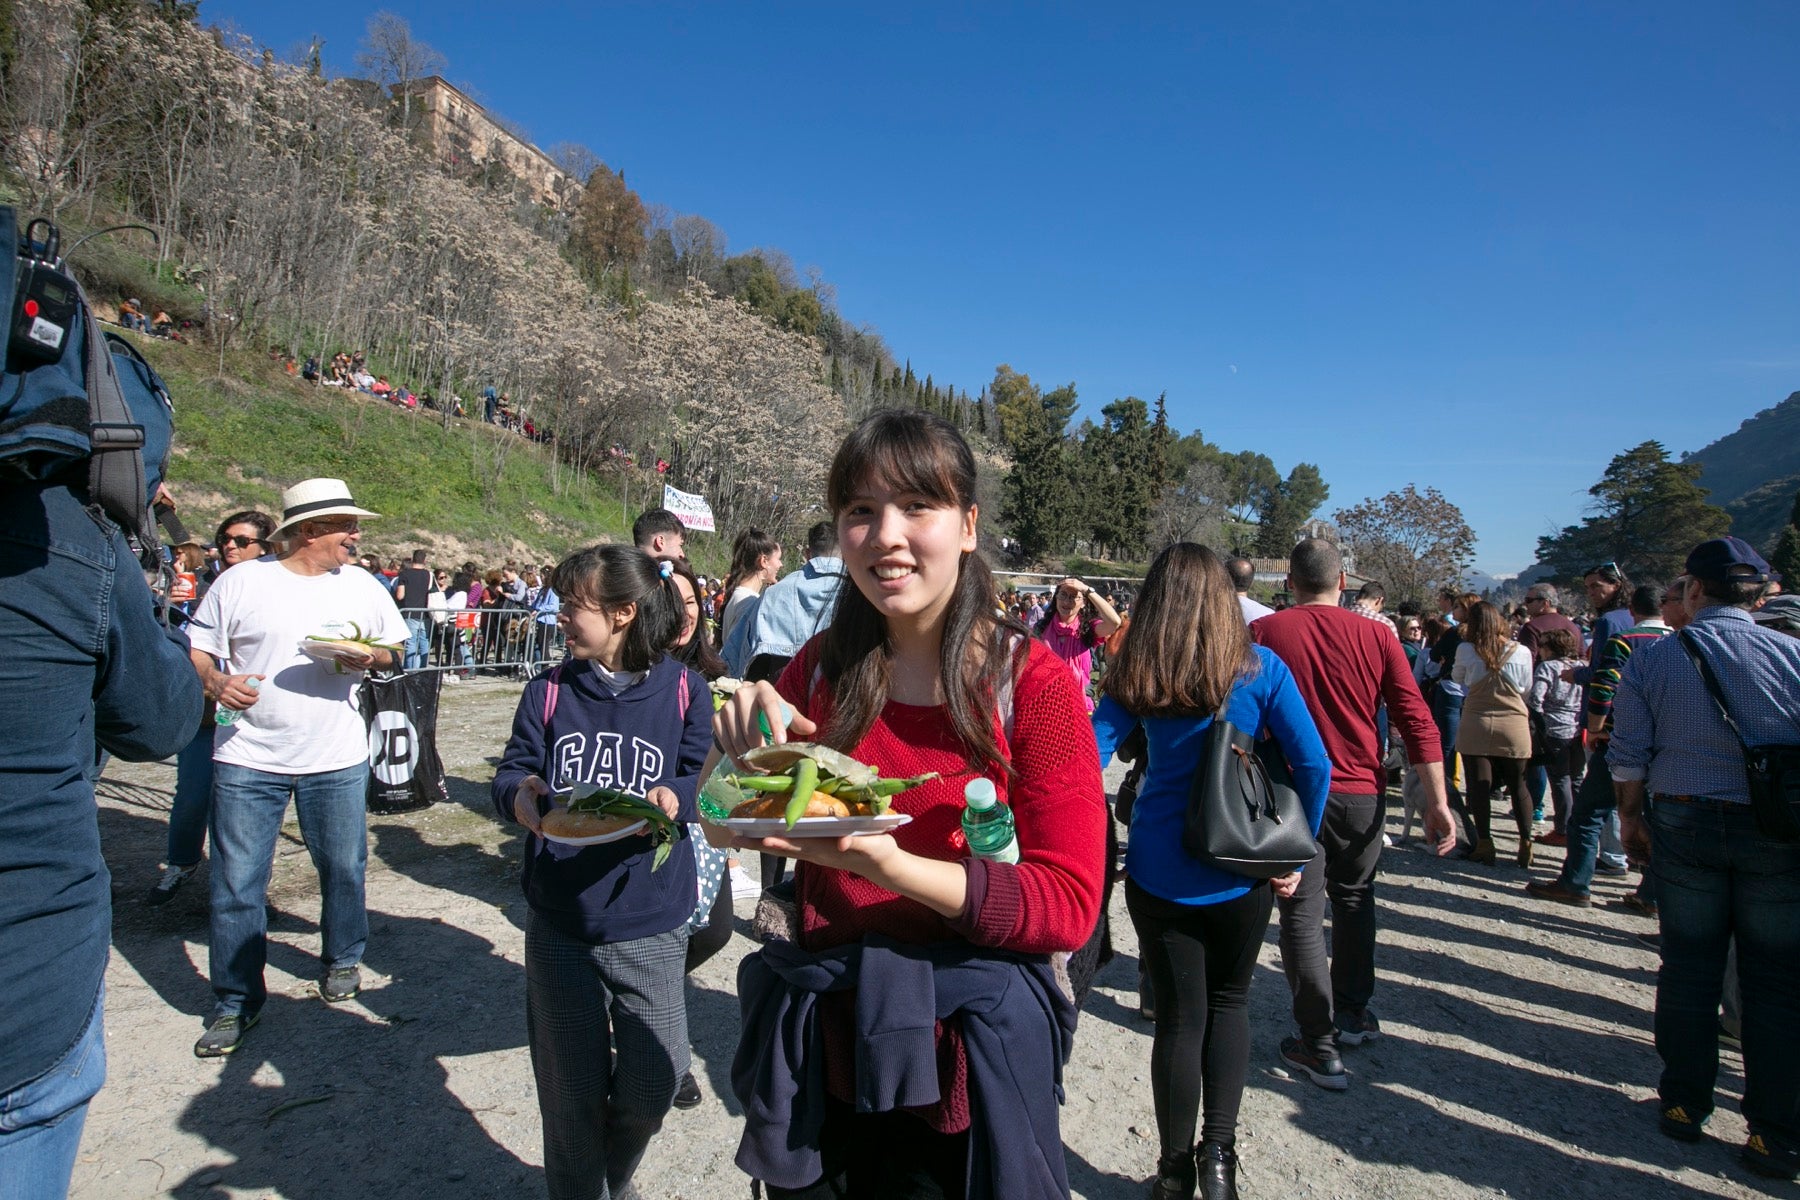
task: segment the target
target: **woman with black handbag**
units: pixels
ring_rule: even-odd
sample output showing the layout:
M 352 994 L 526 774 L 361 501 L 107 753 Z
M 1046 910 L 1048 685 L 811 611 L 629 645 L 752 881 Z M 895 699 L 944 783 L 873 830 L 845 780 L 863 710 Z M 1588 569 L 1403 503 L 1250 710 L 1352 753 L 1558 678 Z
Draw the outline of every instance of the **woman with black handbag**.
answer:
M 1252 645 L 1222 560 L 1204 546 L 1180 542 L 1157 556 L 1135 605 L 1132 630 L 1106 679 L 1094 724 L 1103 763 L 1140 721 L 1147 737 L 1149 766 L 1132 812 L 1127 860 L 1127 900 L 1156 1000 L 1151 1076 L 1161 1149 L 1153 1200 L 1192 1200 L 1197 1182 L 1204 1200 L 1236 1200 L 1235 1124 L 1248 1072 L 1250 1026 L 1247 1010 L 1249 984 L 1276 894 L 1291 894 L 1299 879 L 1297 870 L 1265 881 L 1210 865 L 1184 850 L 1192 790 L 1216 716 L 1253 737 L 1271 734 L 1287 760 L 1310 833 L 1316 836 L 1328 793 L 1330 760 L 1290 670 L 1271 652 Z M 1203 1107 L 1204 1119 L 1196 1164 L 1195 1128 Z

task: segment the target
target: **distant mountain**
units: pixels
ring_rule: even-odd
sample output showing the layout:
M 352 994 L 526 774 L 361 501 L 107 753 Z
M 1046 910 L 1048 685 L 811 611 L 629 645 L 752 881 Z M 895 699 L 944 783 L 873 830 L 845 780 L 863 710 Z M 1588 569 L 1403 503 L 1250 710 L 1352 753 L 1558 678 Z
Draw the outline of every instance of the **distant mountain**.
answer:
M 1683 462 L 1698 462 L 1703 468 L 1699 483 L 1710 490 L 1709 502 L 1725 507 L 1733 519 L 1733 533 L 1768 552 L 1790 512 L 1796 491 L 1800 491 L 1800 392 L 1795 392 L 1777 406 L 1762 411 L 1744 421 L 1736 431 L 1698 451 L 1683 456 Z

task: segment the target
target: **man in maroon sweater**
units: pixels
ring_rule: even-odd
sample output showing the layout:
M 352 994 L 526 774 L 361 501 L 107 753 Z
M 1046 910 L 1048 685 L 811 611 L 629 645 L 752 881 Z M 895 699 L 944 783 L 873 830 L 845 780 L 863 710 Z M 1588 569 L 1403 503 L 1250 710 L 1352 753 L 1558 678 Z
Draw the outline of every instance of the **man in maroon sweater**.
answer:
M 1376 713 L 1383 702 L 1425 789 L 1424 830 L 1442 856 L 1455 846 L 1454 825 L 1446 797 L 1439 732 L 1420 694 L 1397 638 L 1371 621 L 1338 606 L 1345 582 L 1339 550 L 1322 539 L 1305 539 L 1292 552 L 1287 583 L 1296 605 L 1250 625 L 1252 639 L 1274 651 L 1289 667 L 1317 725 L 1331 760 L 1331 790 L 1319 836 L 1320 850 L 1303 871 L 1296 895 L 1280 901 L 1280 947 L 1301 1036 L 1282 1042 L 1283 1063 L 1332 1091 L 1348 1087 L 1337 1044 L 1355 1045 L 1379 1035 L 1379 1023 L 1368 1007 L 1374 988 L 1374 879 L 1383 842 L 1385 774 Z M 1322 929 L 1327 897 L 1332 909 L 1333 945 L 1328 969 Z

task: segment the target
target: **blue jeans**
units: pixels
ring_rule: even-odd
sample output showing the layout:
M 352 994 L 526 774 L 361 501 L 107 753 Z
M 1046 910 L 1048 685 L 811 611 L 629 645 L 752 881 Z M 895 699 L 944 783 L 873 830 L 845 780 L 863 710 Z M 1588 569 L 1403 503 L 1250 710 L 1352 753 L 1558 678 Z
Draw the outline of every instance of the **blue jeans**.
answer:
M 404 647 L 403 668 L 407 670 L 419 669 L 428 665 L 430 653 L 430 638 L 428 621 L 408 616 L 404 618 L 409 631 L 409 637 Z
M 1576 793 L 1566 832 L 1568 840 L 1567 854 L 1559 880 L 1571 890 L 1585 894 L 1590 891 L 1604 829 L 1609 819 L 1616 817 L 1616 802 L 1604 744 L 1590 754 L 1585 775 Z
M 210 720 L 180 752 L 177 759 L 178 774 L 170 812 L 166 863 L 172 866 L 189 867 L 197 865 L 202 857 L 211 810 L 214 775 L 213 761 L 215 726 Z
M 1759 836 L 1749 804 L 1683 803 L 1655 802 L 1649 819 L 1660 904 L 1662 948 L 1655 1013 L 1655 1041 L 1665 1066 L 1658 1089 L 1663 1104 L 1680 1104 L 1697 1116 L 1712 1112 L 1718 1061 L 1717 1023 L 1729 944 L 1736 937 L 1745 1083 L 1742 1110 L 1751 1131 L 1784 1149 L 1800 1149 L 1800 1043 L 1793 1035 L 1800 1026 L 1800 845 L 1771 842 Z
M 103 1020 L 104 986 L 95 996 L 88 1024 L 74 1045 L 43 1075 L 0 1097 L 0 1200 L 63 1200 L 67 1196 L 89 1102 L 104 1083 L 106 1071 Z
M 217 1014 L 255 1014 L 265 1001 L 266 898 L 277 840 L 291 794 L 294 800 L 301 829 L 320 880 L 322 956 L 326 970 L 359 964 L 369 935 L 364 890 L 367 853 L 365 801 L 370 767 L 365 761 L 340 770 L 308 775 L 288 775 L 265 772 L 226 763 L 216 763 L 212 834 L 210 969 Z

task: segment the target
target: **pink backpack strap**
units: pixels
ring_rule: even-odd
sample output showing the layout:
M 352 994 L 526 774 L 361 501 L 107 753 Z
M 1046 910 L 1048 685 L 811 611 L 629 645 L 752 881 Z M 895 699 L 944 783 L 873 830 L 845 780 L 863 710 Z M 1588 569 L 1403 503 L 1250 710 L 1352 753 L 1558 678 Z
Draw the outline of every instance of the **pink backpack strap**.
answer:
M 551 720 L 556 709 L 558 699 L 561 668 L 560 664 L 551 671 L 548 681 L 543 712 L 543 727 L 547 735 Z
M 678 719 L 684 722 L 690 706 L 690 692 L 689 673 L 687 669 L 683 667 L 678 684 Z

